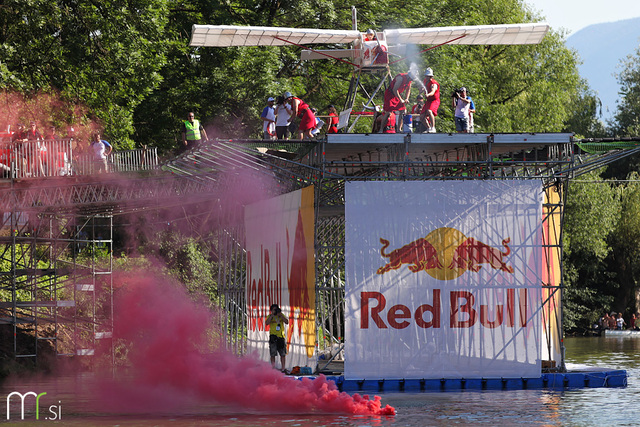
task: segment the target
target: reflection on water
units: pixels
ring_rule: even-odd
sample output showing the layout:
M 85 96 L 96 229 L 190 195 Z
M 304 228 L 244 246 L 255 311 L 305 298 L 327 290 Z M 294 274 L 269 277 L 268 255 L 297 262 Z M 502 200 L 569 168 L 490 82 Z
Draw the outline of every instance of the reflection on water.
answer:
M 543 425 L 547 426 L 638 425 L 640 421 L 636 407 L 639 395 L 638 377 L 640 373 L 640 338 L 571 338 L 565 341 L 568 366 L 585 365 L 628 370 L 628 388 L 583 389 L 562 391 L 534 390 L 435 392 L 417 394 L 389 393 L 383 394 L 383 403 L 397 407 L 396 417 L 370 417 L 314 414 L 251 414 L 217 405 L 184 404 L 179 411 L 172 410 L 167 413 L 141 414 L 111 414 L 100 411 L 100 402 L 95 402 L 89 392 L 92 376 L 86 374 L 78 377 L 50 378 L 28 383 L 31 388 L 46 391 L 54 404 L 61 402 L 64 425 L 135 426 L 234 426 L 238 427 L 259 426 L 311 427 L 330 426 L 405 426 L 409 427 L 488 424 L 493 425 Z M 3 384 L 2 391 L 3 396 L 21 384 Z M 43 420 L 23 425 L 42 425 Z

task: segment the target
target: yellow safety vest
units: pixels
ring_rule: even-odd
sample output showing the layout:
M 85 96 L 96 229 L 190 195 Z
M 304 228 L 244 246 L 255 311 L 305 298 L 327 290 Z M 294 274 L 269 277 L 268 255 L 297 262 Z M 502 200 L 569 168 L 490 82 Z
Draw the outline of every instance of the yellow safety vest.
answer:
M 272 321 L 269 325 L 269 331 L 270 335 L 274 335 L 278 337 L 284 338 L 284 323 L 280 321 Z
M 185 121 L 184 122 L 186 130 L 186 139 L 189 140 L 200 140 L 201 138 L 200 132 L 199 127 L 200 129 L 200 124 L 198 120 L 194 120 L 193 124 L 189 120 Z

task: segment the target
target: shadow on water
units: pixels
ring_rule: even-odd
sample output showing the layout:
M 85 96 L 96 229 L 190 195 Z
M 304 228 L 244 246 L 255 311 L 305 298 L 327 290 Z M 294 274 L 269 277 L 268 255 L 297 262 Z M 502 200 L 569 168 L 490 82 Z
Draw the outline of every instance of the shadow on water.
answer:
M 25 422 L 20 425 L 42 425 L 49 405 L 60 405 L 63 425 L 178 426 L 290 426 L 294 427 L 345 426 L 401 426 L 414 427 L 460 425 L 533 425 L 556 426 L 637 425 L 639 416 L 636 408 L 640 389 L 637 382 L 640 371 L 640 338 L 570 338 L 565 340 L 568 368 L 586 365 L 627 370 L 629 386 L 625 388 L 590 388 L 570 390 L 528 390 L 433 392 L 416 394 L 386 393 L 382 395 L 383 403 L 397 408 L 396 417 L 372 417 L 314 414 L 281 414 L 247 413 L 241 410 L 228 408 L 221 405 L 183 402 L 178 410 L 169 410 L 165 413 L 112 413 L 100 411 L 100 402 L 96 402 L 90 392 L 93 377 L 89 374 L 61 377 L 50 377 L 32 381 L 27 384 L 3 384 L 1 396 L 5 396 L 14 389 L 48 391 L 40 420 L 36 422 L 33 412 L 25 411 Z M 6 421 L 4 408 L 0 418 Z M 19 419 L 19 409 L 14 420 Z

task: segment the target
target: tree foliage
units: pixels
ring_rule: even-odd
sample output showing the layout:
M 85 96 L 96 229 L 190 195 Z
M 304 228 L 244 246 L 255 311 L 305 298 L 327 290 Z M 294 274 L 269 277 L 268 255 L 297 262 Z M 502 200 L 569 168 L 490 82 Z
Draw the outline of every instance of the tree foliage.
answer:
M 234 0 L 112 0 L 101 2 L 89 0 L 7 0 L 0 9 L 0 87 L 27 93 L 57 89 L 66 101 L 88 105 L 88 117 L 98 119 L 104 127 L 104 133 L 121 147 L 131 146 L 133 142 L 174 148 L 181 123 L 188 111 L 193 111 L 208 126 L 209 134 L 218 137 L 257 137 L 260 127 L 259 114 L 267 97 L 291 91 L 322 111 L 330 104 L 343 106 L 352 71 L 349 65 L 334 60 L 302 62 L 299 58 L 300 48 L 295 46 L 271 47 L 197 48 L 189 45 L 192 24 L 227 24 L 342 29 L 351 29 L 351 5 L 330 0 L 296 0 L 285 2 Z M 479 131 L 503 132 L 518 131 L 559 131 L 565 129 L 579 95 L 575 53 L 565 47 L 563 35 L 553 31 L 537 46 L 443 46 L 392 65 L 392 74 L 406 71 L 410 63 L 433 68 L 442 87 L 443 101 L 440 110 L 439 130 L 453 131 L 452 109 L 449 95 L 453 89 L 462 85 L 468 87 L 477 105 L 476 125 Z M 518 0 L 441 1 L 428 0 L 403 7 L 389 0 L 370 2 L 358 0 L 351 3 L 357 7 L 359 29 L 494 24 L 536 21 L 540 19 Z M 363 81 L 371 91 L 379 81 L 368 76 Z M 359 96 L 356 106 L 365 100 Z M 414 47 L 416 52 L 425 47 Z
M 633 55 L 629 56 L 619 64 L 622 69 L 618 76 L 618 81 L 621 87 L 620 94 L 620 99 L 617 106 L 617 110 L 612 125 L 613 132 L 619 136 L 636 136 L 640 135 L 640 46 Z

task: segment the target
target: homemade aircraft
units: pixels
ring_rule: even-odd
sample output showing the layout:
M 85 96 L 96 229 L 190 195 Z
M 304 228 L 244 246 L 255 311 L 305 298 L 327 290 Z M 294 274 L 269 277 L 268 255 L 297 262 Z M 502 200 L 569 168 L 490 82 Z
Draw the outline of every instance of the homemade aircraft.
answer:
M 376 89 L 371 94 L 365 108 L 367 108 L 389 75 L 389 65 L 402 61 L 406 58 L 389 61 L 389 55 L 397 56 L 406 51 L 406 45 L 433 45 L 429 49 L 446 44 L 469 45 L 520 45 L 540 43 L 549 29 L 549 25 L 545 23 L 531 23 L 492 25 L 391 29 L 375 32 L 361 32 L 357 30 L 356 8 L 352 6 L 352 30 L 344 30 L 220 25 L 193 25 L 190 45 L 208 47 L 255 46 L 278 46 L 293 45 L 298 46 L 324 44 L 351 44 L 353 48 L 324 50 L 306 49 L 301 52 L 301 60 L 325 59 L 330 58 L 350 64 L 354 67 L 354 71 L 344 110 L 341 114 L 340 128 L 344 126 L 344 117 L 349 117 L 355 101 L 355 96 L 362 72 L 384 72 L 384 76 Z

